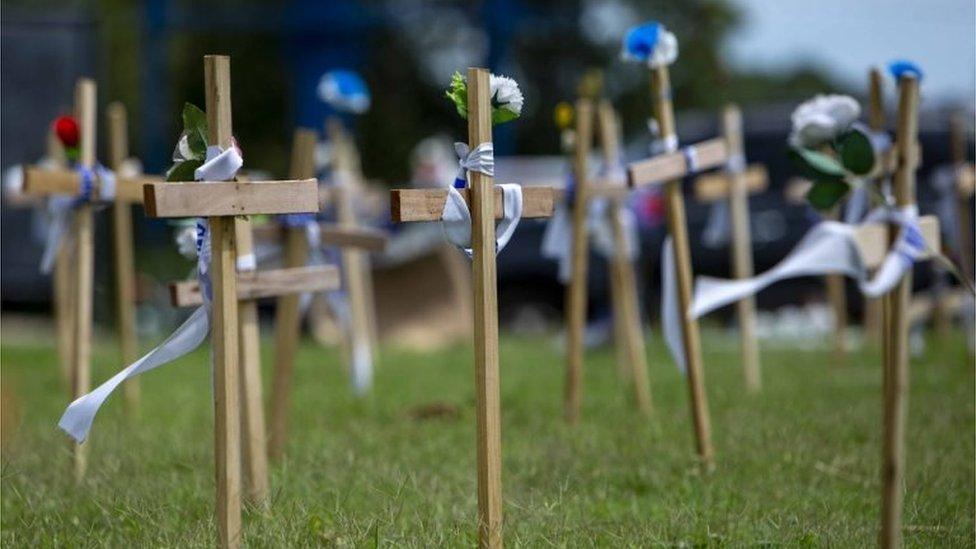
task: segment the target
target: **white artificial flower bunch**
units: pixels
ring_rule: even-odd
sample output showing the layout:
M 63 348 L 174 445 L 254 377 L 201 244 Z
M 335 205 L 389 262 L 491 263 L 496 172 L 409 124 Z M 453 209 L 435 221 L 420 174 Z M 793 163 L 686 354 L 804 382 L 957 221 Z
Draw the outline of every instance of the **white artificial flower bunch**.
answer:
M 792 129 L 789 141 L 794 147 L 815 148 L 832 141 L 840 135 L 848 130 L 859 117 L 861 112 L 858 102 L 850 96 L 833 94 L 835 95 L 819 95 L 801 104 L 792 114 Z

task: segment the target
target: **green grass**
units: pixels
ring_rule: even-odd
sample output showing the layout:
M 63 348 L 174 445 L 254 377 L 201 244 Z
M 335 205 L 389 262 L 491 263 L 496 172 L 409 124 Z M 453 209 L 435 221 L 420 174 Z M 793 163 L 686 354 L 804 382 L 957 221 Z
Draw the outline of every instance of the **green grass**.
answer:
M 587 354 L 583 420 L 573 429 L 561 422 L 562 360 L 549 340 L 504 337 L 501 345 L 505 537 L 509 546 L 870 546 L 876 543 L 879 504 L 880 376 L 876 354 L 856 353 L 845 367 L 829 367 L 829 352 L 763 349 L 765 391 L 757 397 L 744 394 L 736 350 L 716 332 L 707 332 L 705 359 L 717 459 L 715 474 L 702 476 L 696 467 L 685 386 L 656 339 L 650 341 L 656 421 L 638 418 L 608 349 Z M 476 541 L 473 373 L 469 347 L 461 346 L 428 355 L 384 348 L 373 396 L 356 400 L 334 354 L 308 343 L 299 351 L 288 457 L 272 466 L 270 510 L 246 509 L 244 539 L 247 546 L 472 546 Z M 67 438 L 55 427 L 66 401 L 51 349 L 8 341 L 0 348 L 5 428 L 2 455 L 2 546 L 81 546 L 211 546 L 215 537 L 213 519 L 212 407 L 206 349 L 142 377 L 143 405 L 139 420 L 124 417 L 121 394 L 113 395 L 93 425 L 89 474 L 79 487 L 71 481 Z M 904 524 L 907 546 L 974 546 L 974 377 L 960 339 L 936 345 L 912 363 Z M 412 419 L 411 408 L 437 402 L 457 405 L 459 418 Z M 112 346 L 97 346 L 95 379 L 105 379 L 114 361 Z M 265 365 L 270 363 L 271 345 L 265 342 Z

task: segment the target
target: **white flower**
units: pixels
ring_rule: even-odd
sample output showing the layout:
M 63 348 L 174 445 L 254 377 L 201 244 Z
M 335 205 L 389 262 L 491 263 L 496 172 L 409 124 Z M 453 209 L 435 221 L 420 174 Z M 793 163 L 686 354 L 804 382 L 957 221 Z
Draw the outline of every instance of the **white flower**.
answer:
M 517 83 L 514 79 L 507 77 L 490 74 L 490 90 L 491 96 L 500 108 L 508 110 L 517 116 L 520 116 L 523 105 L 524 99 Z
M 178 229 L 175 239 L 179 253 L 184 257 L 188 259 L 195 259 L 197 256 L 197 250 L 196 246 L 197 232 L 195 225 L 191 224 Z
M 666 66 L 672 64 L 676 59 L 678 55 L 678 43 L 674 34 L 662 28 L 659 33 L 658 41 L 647 61 L 648 67 Z
M 813 148 L 832 140 L 851 126 L 860 117 L 860 107 L 857 101 L 850 96 L 842 95 L 819 95 L 801 104 L 793 113 L 791 117 L 793 126 L 790 138 L 790 145 L 808 148 Z

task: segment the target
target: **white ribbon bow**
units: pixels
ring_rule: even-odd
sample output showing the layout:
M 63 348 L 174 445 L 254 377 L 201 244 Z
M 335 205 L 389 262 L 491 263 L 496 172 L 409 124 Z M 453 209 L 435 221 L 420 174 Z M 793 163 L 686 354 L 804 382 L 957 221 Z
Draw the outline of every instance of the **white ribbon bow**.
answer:
M 188 319 L 161 344 L 89 393 L 78 398 L 69 405 L 59 421 L 59 427 L 79 443 L 86 439 L 96 414 L 103 403 L 114 390 L 125 381 L 177 359 L 196 349 L 205 339 L 210 330 L 211 287 L 209 273 L 211 246 L 209 235 L 209 224 L 201 217 L 197 222 L 197 236 L 198 274 L 200 289 L 205 303 L 194 310 Z M 206 162 L 196 170 L 194 176 L 197 181 L 217 181 L 233 179 L 243 163 L 239 150 L 234 146 L 225 151 L 218 147 L 208 147 Z
M 672 239 L 667 237 L 662 252 L 662 271 L 663 283 L 662 316 L 665 339 L 674 360 L 681 371 L 686 371 L 686 359 L 682 345 L 682 329 L 681 314 L 686 314 L 695 320 L 710 312 L 754 294 L 777 281 L 804 276 L 831 274 L 842 274 L 856 279 L 860 290 L 866 297 L 877 297 L 891 290 L 926 250 L 926 245 L 917 223 L 918 215 L 916 206 L 901 209 L 878 209 L 867 216 L 866 223 L 889 222 L 900 226 L 898 237 L 873 278 L 869 276 L 855 238 L 856 226 L 834 221 L 823 221 L 814 226 L 785 258 L 768 271 L 752 278 L 729 280 L 703 276 L 696 277 L 693 301 L 689 310 L 681 312 L 678 305 L 674 255 Z
M 453 186 L 448 188 L 448 194 L 441 216 L 442 226 L 447 240 L 460 250 L 470 259 L 474 256 L 471 247 L 471 218 L 468 206 L 459 192 Z M 521 187 L 516 184 L 499 184 L 503 194 L 503 207 L 502 218 L 496 228 L 496 254 L 502 251 L 514 233 L 522 214 L 523 204 Z M 467 171 L 474 171 L 494 177 L 493 143 L 482 143 L 471 152 L 465 143 L 455 143 L 455 149 L 459 157 L 459 168 L 457 180 L 466 181 Z

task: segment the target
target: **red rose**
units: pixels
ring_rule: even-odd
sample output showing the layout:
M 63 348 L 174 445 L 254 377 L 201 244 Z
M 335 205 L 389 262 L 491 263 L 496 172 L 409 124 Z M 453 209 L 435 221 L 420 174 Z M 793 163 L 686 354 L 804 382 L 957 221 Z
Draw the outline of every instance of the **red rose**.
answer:
M 77 123 L 74 118 L 67 116 L 63 116 L 56 119 L 54 123 L 54 129 L 56 134 L 63 145 L 67 148 L 73 148 L 79 145 L 79 128 Z

